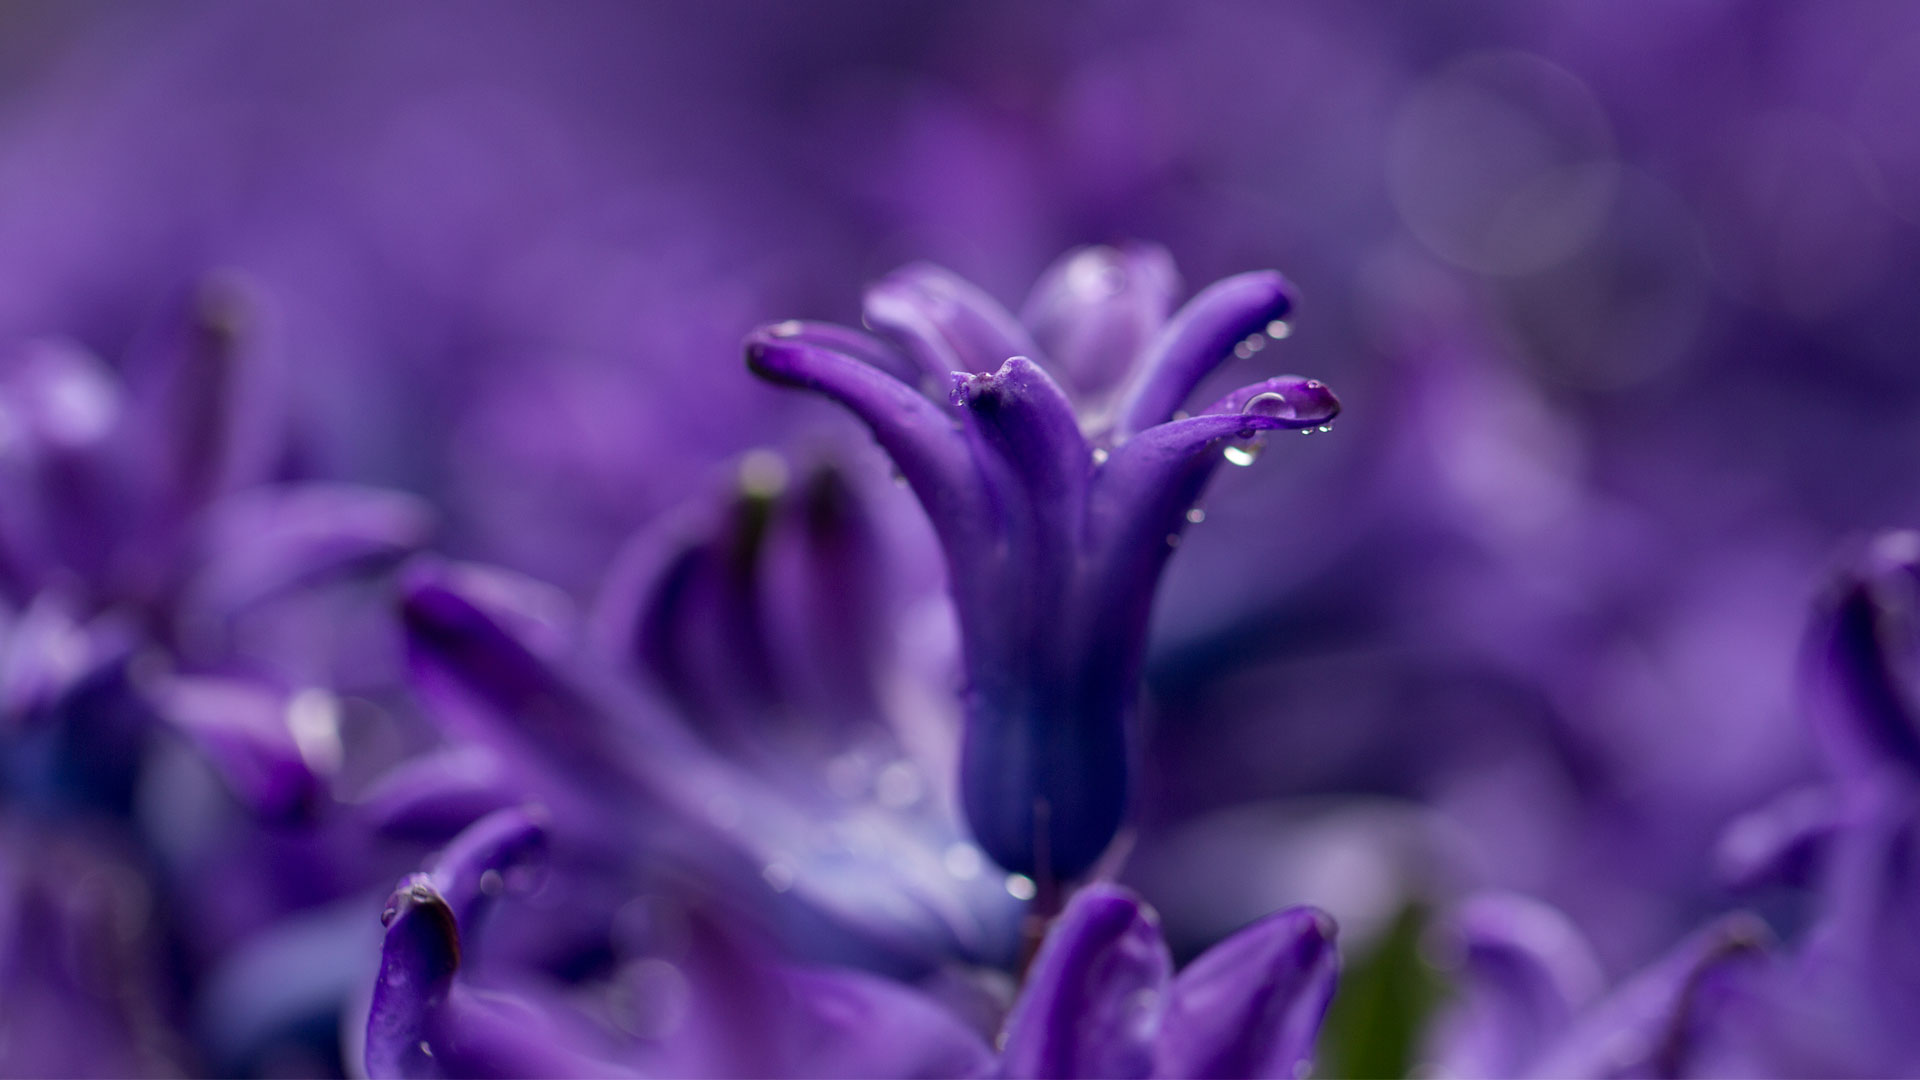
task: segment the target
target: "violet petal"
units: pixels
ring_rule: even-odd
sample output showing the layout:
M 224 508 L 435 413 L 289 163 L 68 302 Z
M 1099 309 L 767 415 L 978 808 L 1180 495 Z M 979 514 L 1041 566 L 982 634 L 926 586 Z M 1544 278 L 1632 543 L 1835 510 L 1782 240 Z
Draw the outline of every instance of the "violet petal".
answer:
M 1805 651 L 1806 683 L 1813 719 L 1838 764 L 1851 775 L 1891 766 L 1920 775 L 1920 702 L 1914 691 L 1920 680 L 1914 664 L 1920 653 L 1920 533 L 1901 531 L 1877 535 L 1864 555 L 1841 573 L 1830 595 L 1823 600 L 1810 628 Z
M 892 339 L 917 361 L 924 373 L 938 379 L 952 372 L 986 372 L 995 370 L 1010 357 L 1041 355 L 1024 327 L 996 301 L 975 286 L 943 268 L 923 263 L 900 268 L 866 291 L 862 315 L 869 326 Z
M 1116 417 L 1116 437 L 1124 439 L 1171 418 L 1201 381 L 1231 355 L 1235 345 L 1290 313 L 1293 303 L 1291 285 L 1275 271 L 1254 271 L 1224 279 L 1201 291 L 1169 320 L 1144 355 L 1135 376 L 1122 393 Z
M 1221 941 L 1181 971 L 1174 982 L 1171 1001 L 1156 1056 L 1157 1075 L 1198 1078 L 1268 1077 L 1289 1080 L 1301 1075 L 1310 1062 L 1318 1032 L 1335 989 L 1339 967 L 1334 922 L 1324 912 L 1302 907 L 1275 913 Z
M 156 684 L 149 693 L 160 716 L 193 743 L 242 803 L 265 817 L 285 817 L 309 811 L 321 796 L 324 784 L 315 767 L 326 762 L 308 760 L 293 728 L 293 700 L 274 689 L 241 680 L 209 677 L 174 677 Z
M 1539 1056 L 1565 1034 L 1576 1016 L 1602 989 L 1601 967 L 1583 936 L 1563 914 L 1546 904 L 1518 895 L 1499 893 L 1478 895 L 1465 903 L 1440 933 L 1448 956 L 1457 966 L 1453 976 L 1461 994 L 1435 1028 L 1431 1054 L 1446 1075 L 1496 1077 L 1522 1075 Z
M 1167 319 L 1182 283 L 1169 252 L 1157 244 L 1130 243 L 1116 247 L 1092 246 L 1072 250 L 1055 261 L 1039 278 L 1022 310 L 1021 319 L 1062 377 L 1071 384 L 1083 406 L 1100 402 L 1132 373 L 1132 367 Z
M 1154 1054 L 1171 985 L 1171 960 L 1159 929 L 1157 916 L 1129 891 L 1102 883 L 1078 891 L 1049 930 L 1006 1024 L 1000 1076 L 1039 1078 L 1100 1077 L 1145 1077 L 1153 1072 Z
M 413 874 L 392 895 L 381 918 L 386 928 L 379 970 L 369 1016 L 365 1049 L 366 1075 L 375 1079 L 445 1076 L 433 1056 L 429 1040 L 433 1015 L 447 1000 L 460 960 L 460 933 L 453 912 L 435 888 L 428 874 Z
M 1752 915 L 1740 913 L 1722 918 L 1689 938 L 1651 968 L 1625 984 L 1580 1018 L 1551 1051 L 1528 1068 L 1529 1074 L 1559 1077 L 1687 1076 L 1703 1027 L 1710 1021 L 1712 1006 L 1729 987 L 1759 972 L 1772 938 L 1764 923 Z
M 495 754 L 481 747 L 468 745 L 437 751 L 404 761 L 387 772 L 362 795 L 359 803 L 362 813 L 383 835 L 440 845 L 488 813 L 525 801 L 524 787 Z

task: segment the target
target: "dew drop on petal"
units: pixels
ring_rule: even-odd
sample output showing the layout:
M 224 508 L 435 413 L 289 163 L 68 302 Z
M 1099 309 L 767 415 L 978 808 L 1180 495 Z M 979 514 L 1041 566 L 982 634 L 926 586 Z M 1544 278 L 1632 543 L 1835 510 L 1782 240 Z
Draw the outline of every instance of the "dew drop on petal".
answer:
M 1096 466 L 1105 464 L 1109 459 L 1110 453 L 1107 449 L 1097 447 L 1092 450 L 1092 458 L 1093 462 Z
M 1233 444 L 1226 447 L 1222 454 L 1225 460 L 1231 464 L 1242 467 L 1250 466 L 1256 462 L 1261 449 L 1256 445 L 1250 443 L 1246 445 Z
M 1206 512 L 1199 507 L 1189 508 L 1185 515 L 1187 523 L 1197 525 L 1203 523 L 1206 519 Z
M 784 862 L 773 861 L 766 864 L 762 869 L 762 878 L 772 890 L 778 893 L 785 893 L 793 887 L 796 875 L 794 869 Z
M 1284 340 L 1292 334 L 1292 325 L 1284 320 L 1275 320 L 1268 323 L 1265 331 L 1266 336 L 1274 340 Z
M 1242 414 L 1284 419 L 1295 419 L 1298 413 L 1293 403 L 1280 393 L 1266 392 L 1257 395 L 1248 400 L 1242 409 Z
M 789 469 L 785 460 L 776 452 L 763 448 L 750 451 L 742 458 L 739 471 L 739 482 L 742 493 L 752 498 L 773 499 L 784 491 L 789 481 Z
M 1007 875 L 1005 887 L 1009 895 L 1019 900 L 1032 900 L 1037 894 L 1037 888 L 1033 879 L 1018 873 Z
M 924 786 L 919 770 L 910 762 L 896 761 L 883 768 L 877 776 L 875 786 L 876 799 L 881 805 L 894 809 L 903 809 L 919 801 L 924 791 Z
M 948 873 L 957 880 L 973 880 L 984 870 L 984 859 L 979 849 L 970 843 L 956 842 L 947 848 L 943 856 L 943 863 Z

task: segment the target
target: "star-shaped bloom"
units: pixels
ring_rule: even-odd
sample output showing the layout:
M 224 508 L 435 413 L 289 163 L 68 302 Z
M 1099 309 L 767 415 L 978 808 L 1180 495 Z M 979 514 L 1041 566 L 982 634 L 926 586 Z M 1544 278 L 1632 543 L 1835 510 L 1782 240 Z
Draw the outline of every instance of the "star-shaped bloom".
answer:
M 969 824 L 980 845 L 1004 867 L 1046 883 L 1073 880 L 1090 870 L 1124 822 L 1133 770 L 1130 746 L 1151 603 L 1159 575 L 1194 512 L 1196 500 L 1223 456 L 1247 464 L 1271 431 L 1322 429 L 1340 410 L 1332 391 L 1316 380 L 1282 375 L 1234 391 L 1189 414 L 1181 411 L 1203 379 L 1230 355 L 1248 356 L 1286 332 L 1292 289 L 1277 272 L 1247 273 L 1219 281 L 1174 312 L 1179 282 L 1166 252 L 1154 246 L 1071 251 L 1044 274 L 1019 318 L 952 273 L 924 264 L 901 269 L 866 292 L 863 318 L 880 336 L 829 324 L 789 321 L 758 329 L 746 342 L 747 364 L 766 380 L 819 392 L 847 408 L 869 427 L 922 504 L 941 542 L 962 637 L 966 683 L 960 791 Z

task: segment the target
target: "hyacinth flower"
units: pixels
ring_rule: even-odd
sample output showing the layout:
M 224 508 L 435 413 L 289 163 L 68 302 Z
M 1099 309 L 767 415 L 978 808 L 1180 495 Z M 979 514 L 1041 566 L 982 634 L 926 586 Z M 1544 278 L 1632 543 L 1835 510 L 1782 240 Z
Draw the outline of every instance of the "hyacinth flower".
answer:
M 364 1062 L 371 1077 L 638 1075 L 1125 1077 L 1294 1077 L 1304 1074 L 1338 974 L 1334 929 L 1326 915 L 1305 907 L 1276 913 L 1228 937 L 1176 975 L 1153 911 L 1124 889 L 1098 884 L 1077 894 L 1051 928 L 1011 1009 L 996 1021 L 994 1045 L 934 999 L 900 984 L 845 968 L 794 966 L 748 939 L 712 925 L 681 926 L 668 960 L 652 956 L 597 986 L 559 994 L 557 986 L 528 971 L 476 961 L 489 933 L 480 916 L 496 897 L 515 892 L 514 875 L 541 846 L 541 826 L 522 810 L 506 808 L 459 834 L 429 871 L 404 879 L 386 907 L 383 957 L 368 1019 Z
M 889 653 L 902 623 L 883 584 L 884 545 L 868 499 L 839 471 L 822 465 L 790 485 L 777 458 L 749 455 L 734 493 L 712 506 L 696 506 L 640 535 L 615 569 L 584 633 L 548 590 L 497 570 L 420 560 L 403 575 L 401 603 L 412 685 L 447 737 L 445 748 L 406 762 L 368 792 L 365 811 L 388 833 L 441 841 L 488 811 L 533 800 L 551 811 L 558 873 L 581 874 L 613 907 L 669 877 L 701 880 L 712 899 L 817 955 L 854 959 L 906 975 L 954 963 L 1004 964 L 1016 948 L 1022 881 L 1006 879 L 961 835 L 940 750 L 955 740 L 932 692 L 919 694 L 934 709 L 894 709 L 882 702 L 884 684 L 914 681 Z
M 318 585 L 390 566 L 425 541 L 432 517 L 418 501 L 397 493 L 341 485 L 272 483 L 285 445 L 249 346 L 251 307 L 235 283 L 213 281 L 114 370 L 73 341 L 30 342 L 0 388 L 0 505 L 0 608 L 6 641 L 6 726 L 27 746 L 87 745 L 77 767 L 94 775 L 73 796 L 98 807 L 124 801 L 129 776 L 106 777 L 99 766 L 144 737 L 120 710 L 98 707 L 100 695 L 137 698 L 142 709 L 193 744 L 244 804 L 272 816 L 298 815 L 319 799 L 338 749 L 325 708 L 289 711 L 297 690 L 334 674 L 307 654 L 263 646 L 273 605 Z M 92 731 L 104 715 L 121 717 L 118 731 Z
M 1466 1077 L 1676 1077 L 1716 1073 L 1724 1065 L 1725 1031 L 1771 969 L 1771 934 L 1758 918 L 1742 913 L 1725 916 L 1698 930 L 1646 968 L 1609 991 L 1591 947 L 1570 920 L 1547 904 L 1513 894 L 1485 893 L 1466 900 L 1439 931 L 1435 949 L 1454 978 L 1456 997 L 1431 1027 L 1424 1068 L 1432 1075 Z
M 49 850 L 94 849 L 101 903 L 130 911 L 98 964 L 83 947 L 52 951 L 27 937 L 88 938 L 100 924 L 86 905 L 45 902 L 24 890 L 0 966 L 0 992 L 39 995 L 42 1018 L 71 1003 L 76 1033 L 90 1011 L 109 1016 L 117 1001 L 35 989 L 69 980 L 93 993 L 144 999 L 137 1044 L 116 1048 L 103 1025 L 99 1042 L 11 1039 L 6 1072 L 69 1072 L 56 1054 L 85 1048 L 103 1059 L 151 1053 L 208 1067 L 237 1061 L 183 1036 L 162 1047 L 144 1028 L 180 1023 L 219 965 L 267 922 L 360 885 L 354 862 L 279 858 L 282 847 L 308 844 L 309 854 L 351 846 L 350 836 L 306 828 L 330 807 L 333 777 L 344 756 L 335 699 L 325 686 L 345 669 L 328 650 L 330 584 L 372 579 L 425 540 L 431 515 L 412 497 L 349 486 L 280 482 L 285 441 L 250 322 L 253 309 L 234 283 L 213 281 L 135 341 L 114 368 L 72 340 L 26 342 L 0 380 L 0 823 L 0 863 L 14 884 Z M 158 987 L 137 984 L 132 972 L 177 953 L 183 969 Z M 91 965 L 56 975 L 57 963 Z
M 1222 459 L 1251 462 L 1269 432 L 1324 428 L 1340 409 L 1332 391 L 1316 380 L 1283 375 L 1236 390 L 1189 415 L 1181 411 L 1203 378 L 1237 350 L 1244 357 L 1284 330 L 1293 300 L 1288 282 L 1272 271 L 1243 274 L 1216 283 L 1173 312 L 1178 280 L 1168 255 L 1156 246 L 1078 249 L 1047 270 L 1018 319 L 973 286 L 931 265 L 908 266 L 867 290 L 863 319 L 879 336 L 828 324 L 791 321 L 765 326 L 747 338 L 746 363 L 763 379 L 820 393 L 846 407 L 868 426 L 923 506 L 941 543 L 962 638 L 965 678 L 960 791 L 976 841 L 1005 869 L 1037 879 L 1047 892 L 1090 871 L 1126 817 L 1133 769 L 1130 744 L 1151 603 L 1157 580 L 1209 477 Z

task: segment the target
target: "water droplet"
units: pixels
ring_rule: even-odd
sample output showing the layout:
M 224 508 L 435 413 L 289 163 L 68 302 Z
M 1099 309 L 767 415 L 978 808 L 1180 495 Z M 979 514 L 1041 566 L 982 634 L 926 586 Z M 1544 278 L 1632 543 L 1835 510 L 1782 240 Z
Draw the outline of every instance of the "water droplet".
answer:
M 784 492 L 789 480 L 789 469 L 785 460 L 776 452 L 763 448 L 750 451 L 742 458 L 739 473 L 739 482 L 742 493 L 752 498 L 772 499 Z
M 824 771 L 829 790 L 844 799 L 851 800 L 859 797 L 865 789 L 869 772 L 869 764 L 864 756 L 857 752 L 850 752 L 836 756 L 828 762 Z
M 977 877 L 985 867 L 983 856 L 979 849 L 970 843 L 957 842 L 947 848 L 943 856 L 943 863 L 948 873 L 957 880 L 971 880 Z
M 1093 462 L 1096 466 L 1105 464 L 1110 459 L 1110 453 L 1107 449 L 1097 447 L 1092 450 L 1092 458 Z
M 1317 430 L 1321 433 L 1329 433 L 1333 430 L 1331 425 L 1321 425 Z
M 1262 351 L 1270 341 L 1264 334 L 1256 333 L 1247 337 L 1243 342 L 1250 354 Z
M 1292 325 L 1284 320 L 1273 320 L 1267 325 L 1265 333 L 1268 338 L 1275 340 L 1282 340 L 1288 338 L 1292 332 Z
M 1196 525 L 1203 523 L 1206 519 L 1206 512 L 1197 506 L 1189 509 L 1186 513 L 1185 518 L 1188 523 Z
M 803 326 L 799 320 L 787 320 L 776 324 L 769 328 L 769 332 L 772 336 L 782 338 L 791 338 L 801 333 Z
M 1169 533 L 1166 538 L 1167 547 L 1176 548 L 1180 545 L 1181 537 L 1176 533 Z
M 1302 435 L 1310 435 L 1315 433 L 1315 429 L 1311 428 L 1300 429 Z
M 1242 414 L 1292 420 L 1296 415 L 1296 408 L 1284 395 L 1269 392 L 1256 395 L 1247 401 L 1242 409 Z M 1265 434 L 1246 432 L 1227 447 L 1223 453 L 1227 461 L 1238 466 L 1249 466 L 1257 459 L 1265 445 Z
M 784 862 L 774 861 L 766 864 L 762 869 L 763 880 L 777 893 L 785 893 L 793 887 L 796 876 L 794 869 Z
M 1232 352 L 1238 359 L 1246 359 L 1251 357 L 1255 351 L 1246 340 L 1234 345 Z
M 500 896 L 504 890 L 505 884 L 504 879 L 499 870 L 490 868 L 482 873 L 479 880 L 479 885 L 481 892 L 489 896 Z
M 300 756 L 311 769 L 322 774 L 332 774 L 340 768 L 344 755 L 344 750 L 339 727 L 340 713 L 338 700 L 325 689 L 309 688 L 292 695 L 287 705 L 284 718 Z
M 875 790 L 877 800 L 884 806 L 894 809 L 901 809 L 912 805 L 920 799 L 925 788 L 918 769 L 910 762 L 896 761 L 883 768 L 876 779 Z
M 1035 882 L 1024 874 L 1009 874 L 1005 883 L 1006 891 L 1017 900 L 1033 900 L 1037 894 L 1037 888 Z
M 1294 419 L 1297 415 L 1297 411 L 1293 403 L 1279 393 L 1268 392 L 1257 395 L 1248 400 L 1242 410 L 1242 414 L 1284 419 Z

